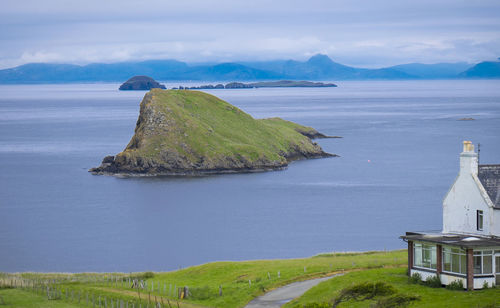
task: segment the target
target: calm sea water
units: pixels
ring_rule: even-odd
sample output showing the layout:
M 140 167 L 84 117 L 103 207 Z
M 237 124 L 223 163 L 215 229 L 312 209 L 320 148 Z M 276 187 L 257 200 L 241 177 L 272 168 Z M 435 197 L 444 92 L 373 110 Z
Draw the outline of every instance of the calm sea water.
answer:
M 398 236 L 409 230 L 435 230 L 441 228 L 441 201 L 457 174 L 462 139 L 481 142 L 481 163 L 500 163 L 500 81 L 372 81 L 368 82 L 339 82 L 339 88 L 214 90 L 210 92 L 241 108 L 257 118 L 277 116 L 316 128 L 327 135 L 343 135 L 344 139 L 326 139 L 318 141 L 325 150 L 342 157 L 294 162 L 284 171 L 189 178 L 121 178 L 91 175 L 86 170 L 99 164 L 104 156 L 120 152 L 132 137 L 143 92 L 118 92 L 118 84 L 0 86 L 0 271 L 117 271 L 168 270 L 218 260 L 234 260 L 305 257 L 323 252 L 395 249 L 405 247 Z M 457 121 L 464 117 L 474 117 L 476 121 Z

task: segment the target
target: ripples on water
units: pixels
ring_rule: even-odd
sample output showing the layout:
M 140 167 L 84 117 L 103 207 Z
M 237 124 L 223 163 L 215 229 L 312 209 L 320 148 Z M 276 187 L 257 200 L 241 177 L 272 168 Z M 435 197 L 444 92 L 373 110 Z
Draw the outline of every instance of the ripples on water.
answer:
M 324 149 L 342 157 L 294 162 L 287 170 L 275 172 L 183 178 L 120 178 L 90 175 L 86 169 L 98 165 L 105 155 L 118 153 L 125 147 L 133 133 L 143 92 L 118 92 L 116 84 L 0 86 L 0 186 L 0 271 L 116 271 L 167 270 L 217 260 L 302 257 L 328 251 L 395 249 L 405 247 L 398 236 L 409 230 L 437 229 L 441 228 L 441 201 L 457 173 L 461 140 L 468 139 L 482 144 L 481 159 L 482 163 L 500 163 L 500 81 L 374 81 L 368 82 L 339 82 L 339 88 L 213 90 L 209 92 L 222 98 L 258 118 L 278 116 L 314 127 L 326 134 L 344 136 L 344 139 L 324 139 L 318 141 Z M 456 121 L 464 117 L 474 117 L 477 121 Z

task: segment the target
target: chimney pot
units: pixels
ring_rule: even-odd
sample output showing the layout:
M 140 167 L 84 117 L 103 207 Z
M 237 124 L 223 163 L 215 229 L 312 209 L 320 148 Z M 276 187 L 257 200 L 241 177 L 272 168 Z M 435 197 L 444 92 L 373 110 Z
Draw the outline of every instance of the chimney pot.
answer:
M 460 155 L 460 173 L 463 174 L 473 174 L 477 175 L 478 170 L 478 154 L 474 152 L 474 146 L 471 141 L 463 141 L 463 151 Z
M 474 152 L 474 146 L 471 141 L 463 141 L 463 152 Z

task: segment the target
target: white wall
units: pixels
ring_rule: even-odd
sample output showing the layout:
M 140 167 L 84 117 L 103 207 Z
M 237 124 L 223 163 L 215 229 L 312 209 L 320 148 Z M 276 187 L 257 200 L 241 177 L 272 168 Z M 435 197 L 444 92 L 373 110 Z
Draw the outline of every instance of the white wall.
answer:
M 440 276 L 441 282 L 442 284 L 447 285 L 448 285 L 454 281 L 461 280 L 465 290 L 467 287 L 467 282 L 465 277 L 459 277 L 451 275 L 445 274 L 447 273 L 442 273 Z
M 454 281 L 461 280 L 465 290 L 467 287 L 467 282 L 465 277 L 459 277 L 451 275 L 445 273 L 441 273 L 440 276 L 441 283 L 444 285 L 448 285 Z M 485 281 L 490 288 L 495 284 L 495 277 L 476 277 L 473 279 L 474 289 L 482 289 Z M 429 277 L 436 276 L 436 273 L 433 273 L 421 270 L 415 269 L 411 269 L 410 274 L 412 275 L 416 273 L 420 274 L 423 282 Z
M 460 169 L 458 177 L 446 196 L 443 202 L 443 233 L 467 233 L 481 235 L 490 235 L 493 211 L 484 199 L 484 191 L 481 190 L 481 185 L 477 176 L 477 154 L 473 152 L 464 152 L 460 154 Z M 483 210 L 483 230 L 478 232 L 476 223 L 477 215 L 477 210 Z
M 484 284 L 484 282 L 486 282 L 488 283 L 488 287 L 491 288 L 495 283 L 495 278 L 493 277 L 484 278 L 480 277 L 476 277 L 478 278 L 474 278 L 474 289 L 482 289 Z
M 412 268 L 410 272 L 410 276 L 414 274 L 414 273 L 418 273 L 422 277 L 422 281 L 426 281 L 428 277 L 432 277 L 436 276 L 436 273 L 434 273 L 426 271 L 416 269 Z
M 500 237 L 500 209 L 495 209 L 491 208 L 490 211 L 492 219 L 491 218 L 490 225 L 490 229 L 491 235 L 494 235 Z

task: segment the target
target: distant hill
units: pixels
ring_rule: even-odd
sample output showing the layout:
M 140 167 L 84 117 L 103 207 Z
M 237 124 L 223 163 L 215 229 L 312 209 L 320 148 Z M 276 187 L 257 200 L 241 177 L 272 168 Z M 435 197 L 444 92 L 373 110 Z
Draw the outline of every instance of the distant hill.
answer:
M 463 78 L 478 78 L 491 79 L 500 78 L 500 61 L 494 62 L 486 61 L 477 64 L 460 74 L 459 76 Z
M 367 79 L 409 79 L 416 78 L 409 74 L 388 68 L 376 69 L 370 69 L 356 68 L 340 64 L 333 61 L 326 55 L 319 54 L 312 57 L 307 61 L 303 62 L 291 60 L 283 61 L 255 62 L 247 62 L 242 64 L 257 68 L 275 72 L 281 75 L 283 79 L 288 79 L 329 80 L 335 79 L 340 80 Z
M 410 75 L 415 76 L 422 79 L 438 79 L 455 78 L 461 73 L 472 67 L 474 65 L 464 62 L 459 62 L 455 63 L 446 63 L 428 64 L 414 63 L 398 65 L 389 68 L 400 71 Z
M 174 80 L 234 81 L 291 80 L 368 80 L 377 79 L 386 80 L 409 79 L 480 78 L 500 78 L 499 62 L 483 62 L 475 66 L 465 63 L 452 63 L 424 64 L 414 63 L 376 69 L 357 68 L 337 63 L 325 55 L 318 54 L 305 61 L 286 60 L 192 65 L 174 60 L 154 60 L 138 62 L 123 62 L 107 64 L 97 63 L 82 66 L 66 64 L 36 63 L 28 64 L 8 69 L 0 70 L 0 83 L 6 84 L 25 83 L 60 83 L 83 82 L 122 82 L 135 75 L 145 75 L 161 81 Z
M 173 60 L 153 60 L 155 61 L 131 62 L 124 62 L 108 64 L 96 63 L 83 66 L 62 64 L 48 64 L 44 63 L 34 64 L 28 64 L 9 69 L 0 70 L 0 83 L 51 83 L 107 81 L 117 81 L 122 82 L 136 75 L 142 75 L 151 76 L 155 79 L 160 80 L 168 80 L 173 79 L 189 70 L 188 64 Z

